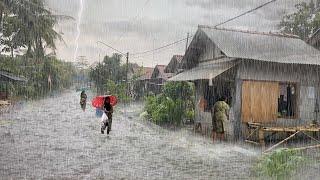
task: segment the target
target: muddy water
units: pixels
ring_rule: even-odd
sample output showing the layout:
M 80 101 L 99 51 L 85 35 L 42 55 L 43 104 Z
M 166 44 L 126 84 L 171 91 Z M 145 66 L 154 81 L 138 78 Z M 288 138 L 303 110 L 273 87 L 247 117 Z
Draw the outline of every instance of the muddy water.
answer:
M 95 179 L 225 179 L 248 179 L 250 175 L 250 169 L 259 153 L 249 148 L 231 144 L 212 144 L 206 139 L 193 135 L 190 131 L 182 130 L 174 132 L 168 131 L 139 119 L 141 106 L 134 104 L 116 107 L 111 135 L 100 134 L 99 119 L 95 117 L 95 110 L 88 103 L 86 112 L 82 111 L 79 105 L 79 94 L 71 91 L 58 96 L 27 103 L 9 114 L 0 115 L 0 176 L 4 179 Z

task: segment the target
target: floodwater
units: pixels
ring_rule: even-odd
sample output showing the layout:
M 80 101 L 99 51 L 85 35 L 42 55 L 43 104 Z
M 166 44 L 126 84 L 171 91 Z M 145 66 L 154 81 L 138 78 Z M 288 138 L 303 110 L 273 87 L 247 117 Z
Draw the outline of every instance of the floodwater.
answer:
M 195 135 L 188 130 L 170 131 L 139 119 L 141 104 L 121 105 L 117 106 L 115 111 L 112 130 L 109 135 L 100 134 L 100 120 L 95 115 L 95 111 L 88 103 L 86 112 L 81 111 L 79 103 L 79 93 L 69 91 L 58 96 L 27 103 L 22 107 L 14 110 L 9 114 L 0 115 L 0 178 L 5 179 L 128 179 L 249 179 L 252 167 L 259 153 L 250 148 L 231 144 L 212 144 L 208 139 Z

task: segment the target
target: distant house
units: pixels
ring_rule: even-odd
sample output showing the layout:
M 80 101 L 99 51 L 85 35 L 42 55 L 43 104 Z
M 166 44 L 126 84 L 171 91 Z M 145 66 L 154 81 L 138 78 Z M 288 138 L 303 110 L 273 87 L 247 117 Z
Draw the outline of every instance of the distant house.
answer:
M 174 55 L 171 59 L 169 63 L 164 70 L 165 73 L 177 73 L 182 71 L 182 66 L 181 62 L 183 57 L 182 55 Z
M 156 65 L 151 76 L 151 80 L 149 84 L 150 88 L 150 89 L 153 93 L 157 94 L 161 93 L 161 91 L 162 87 L 167 80 L 175 74 L 173 73 L 165 73 L 166 65 Z
M 149 91 L 149 83 L 151 79 L 151 78 L 154 68 L 150 67 L 142 67 L 141 70 L 141 72 L 139 72 L 139 76 L 136 82 L 135 83 L 134 90 L 137 99 L 140 99 L 146 95 Z
M 139 76 L 142 66 L 141 68 L 138 64 L 134 63 L 129 63 L 128 68 L 128 79 L 129 81 L 135 79 L 137 75 L 138 76 Z
M 183 72 L 169 79 L 169 81 L 190 81 L 195 83 L 196 93 L 196 122 L 202 124 L 202 127 L 211 127 L 211 114 L 210 110 L 219 97 L 223 96 L 227 96 L 227 101 L 231 107 L 230 114 L 230 121 L 226 125 L 227 133 L 230 138 L 240 138 L 247 134 L 248 123 L 256 123 L 273 126 L 301 126 L 309 124 L 314 120 L 318 120 L 320 93 L 320 52 L 303 41 L 297 38 L 286 35 L 214 28 L 203 26 L 199 26 L 198 30 L 192 40 L 182 61 L 184 70 Z M 261 127 L 258 132 L 266 130 Z M 261 137 L 259 132 L 259 137 L 263 139 L 263 133 Z M 205 101 L 205 106 L 200 105 Z
M 22 83 L 27 82 L 27 79 L 23 77 L 19 76 L 16 75 L 5 71 L 0 71 L 0 100 L 3 99 L 8 99 L 9 95 L 9 83 L 13 83 L 22 82 Z

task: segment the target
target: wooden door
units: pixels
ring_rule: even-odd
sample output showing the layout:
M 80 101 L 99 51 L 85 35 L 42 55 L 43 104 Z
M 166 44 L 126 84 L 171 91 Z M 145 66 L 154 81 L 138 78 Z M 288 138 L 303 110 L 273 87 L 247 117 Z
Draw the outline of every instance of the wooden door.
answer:
M 252 81 L 244 81 L 242 87 L 242 122 L 258 122 L 262 123 L 269 122 L 273 121 L 277 119 L 278 102 L 279 88 L 279 84 L 275 82 Z

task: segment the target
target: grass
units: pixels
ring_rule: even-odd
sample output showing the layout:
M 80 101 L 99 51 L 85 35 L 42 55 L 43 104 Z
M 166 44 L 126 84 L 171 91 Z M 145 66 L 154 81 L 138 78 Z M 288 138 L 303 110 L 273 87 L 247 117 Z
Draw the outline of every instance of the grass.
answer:
M 301 152 L 296 150 L 289 149 L 283 148 L 284 149 L 279 149 L 268 154 L 262 156 L 257 165 L 255 170 L 258 176 L 261 177 L 267 177 L 273 179 L 281 180 L 286 179 L 290 179 L 293 173 L 307 161 L 307 158 L 303 156 Z

